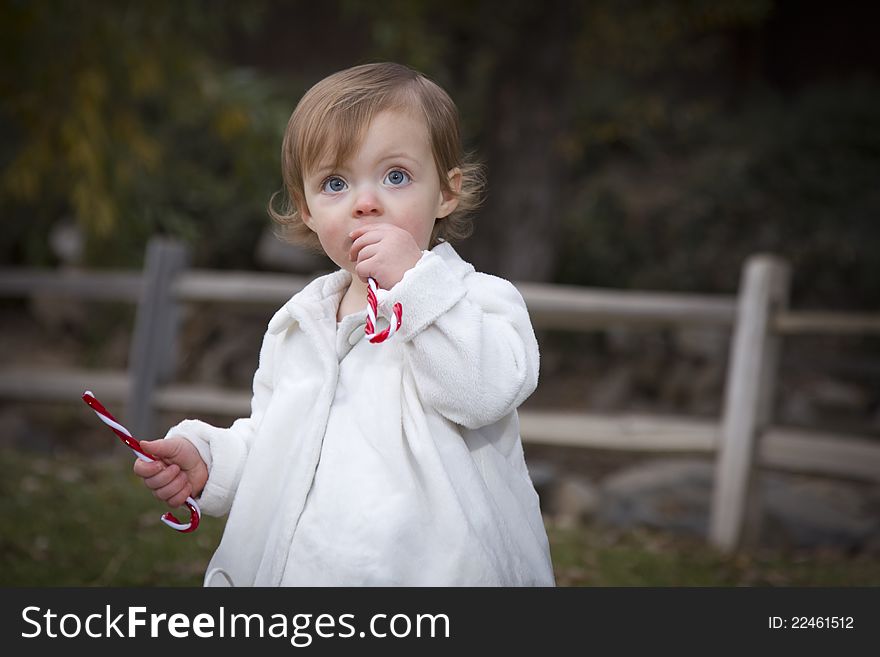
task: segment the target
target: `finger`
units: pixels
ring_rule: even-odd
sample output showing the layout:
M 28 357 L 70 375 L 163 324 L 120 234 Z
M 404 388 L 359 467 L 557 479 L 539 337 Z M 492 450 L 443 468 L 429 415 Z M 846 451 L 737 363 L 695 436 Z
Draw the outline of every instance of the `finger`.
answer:
M 377 244 L 368 244 L 358 251 L 355 261 L 362 262 L 374 256 L 379 252 L 380 246 Z
M 139 459 L 135 459 L 133 466 L 134 473 L 139 476 L 144 478 L 156 475 L 167 467 L 162 461 L 150 461 L 150 462 Z
M 366 223 L 359 226 L 349 233 L 349 236 L 353 241 L 366 234 L 372 232 L 380 231 L 387 228 L 390 225 L 386 223 Z
M 151 441 L 146 441 L 145 449 L 158 459 L 164 461 L 166 465 L 172 463 L 177 463 L 182 467 L 191 467 L 192 456 L 188 452 L 189 444 L 184 438 L 173 436 L 167 439 L 162 439 Z
M 152 477 L 146 478 L 144 481 L 148 488 L 157 490 L 166 486 L 172 482 L 176 478 L 180 475 L 180 468 L 176 465 L 171 465 Z
M 145 441 L 140 441 L 141 448 L 150 455 L 162 459 L 173 457 L 177 450 L 174 441 L 170 440 L 158 439 L 159 440 Z
M 355 272 L 365 283 L 369 277 L 377 279 L 377 283 L 379 283 L 378 277 L 375 274 L 375 261 L 373 257 L 362 261 L 359 261 L 355 267 Z
M 178 507 L 183 506 L 186 501 L 186 499 L 192 495 L 192 490 L 190 485 L 186 484 L 180 492 L 167 500 L 167 504 L 173 507 Z
M 354 240 L 350 249 L 350 259 L 353 261 L 357 260 L 359 251 L 368 245 L 380 242 L 382 238 L 382 234 L 377 231 L 373 231 L 361 235 Z
M 188 484 L 186 477 L 182 474 L 180 474 L 166 485 L 155 490 L 154 493 L 159 499 L 170 502 L 170 500 L 183 491 Z

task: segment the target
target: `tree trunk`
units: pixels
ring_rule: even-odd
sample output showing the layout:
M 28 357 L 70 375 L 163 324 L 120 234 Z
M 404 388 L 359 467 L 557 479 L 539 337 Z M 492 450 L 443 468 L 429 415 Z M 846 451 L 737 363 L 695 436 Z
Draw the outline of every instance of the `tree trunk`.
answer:
M 566 164 L 561 147 L 569 124 L 569 82 L 571 78 L 571 45 L 577 23 L 576 2 L 545 2 L 520 15 L 519 25 L 499 56 L 487 106 L 485 154 L 488 171 L 488 195 L 485 204 L 475 218 L 474 236 L 461 245 L 461 251 L 481 270 L 515 280 L 550 281 L 555 271 L 566 178 Z

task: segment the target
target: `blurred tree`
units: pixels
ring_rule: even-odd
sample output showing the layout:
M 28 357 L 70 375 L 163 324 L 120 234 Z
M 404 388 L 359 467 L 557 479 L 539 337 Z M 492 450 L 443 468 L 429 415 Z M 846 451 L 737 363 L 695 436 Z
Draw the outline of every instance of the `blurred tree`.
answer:
M 575 185 L 566 220 L 556 279 L 562 282 L 619 287 L 720 291 L 735 290 L 743 260 L 758 250 L 774 251 L 792 261 L 795 305 L 876 308 L 880 271 L 872 252 L 880 245 L 878 178 L 880 174 L 880 96 L 878 57 L 849 44 L 850 61 L 842 62 L 834 42 L 793 41 L 784 30 L 844 36 L 841 25 L 855 25 L 852 15 L 813 5 L 787 4 L 783 9 L 759 2 L 740 4 L 734 13 L 717 4 L 696 6 L 689 20 L 663 20 L 662 11 L 633 13 L 625 19 L 633 44 L 630 63 L 615 59 L 613 44 L 592 38 L 580 46 L 599 64 L 590 68 L 590 97 L 578 103 L 574 167 Z M 808 71 L 779 67 L 777 40 L 792 48 L 829 53 L 826 66 Z M 791 51 L 782 57 L 789 65 L 799 60 Z
M 216 266 L 250 266 L 254 242 L 267 223 L 264 204 L 280 183 L 277 158 L 281 134 L 300 92 L 327 73 L 364 61 L 388 58 L 410 64 L 443 84 L 461 108 L 465 141 L 488 164 L 489 196 L 476 221 L 476 233 L 459 248 L 479 268 L 509 277 L 583 284 L 729 291 L 736 286 L 743 258 L 757 249 L 775 249 L 796 263 L 795 290 L 810 290 L 814 303 L 864 303 L 875 297 L 880 268 L 869 254 L 877 245 L 877 155 L 879 50 L 865 5 L 769 0 L 670 1 L 626 0 L 503 2 L 459 0 L 388 0 L 382 4 L 345 0 L 219 4 L 201 0 L 184 3 L 31 3 L 0 0 L 0 137 L 0 206 L 8 229 L 0 239 L 0 258 L 41 263 L 48 259 L 47 227 L 70 216 L 87 232 L 90 263 L 135 264 L 150 233 L 180 234 L 197 246 L 201 261 Z M 286 96 L 279 101 L 267 74 L 285 79 Z M 856 71 L 866 71 L 863 82 L 846 82 Z
M 646 137 L 666 116 L 678 92 L 676 78 L 683 72 L 710 74 L 717 71 L 727 33 L 757 25 L 767 17 L 771 4 L 766 0 L 726 0 L 709 4 L 685 1 L 658 3 L 645 0 L 578 2 L 562 0 L 522 3 L 475 3 L 464 0 L 424 0 L 376 4 L 343 1 L 348 11 L 365 17 L 374 36 L 370 50 L 373 56 L 410 62 L 447 86 L 460 105 L 468 138 L 478 141 L 488 165 L 489 195 L 472 238 L 460 248 L 479 267 L 521 280 L 552 280 L 565 238 L 563 228 L 578 175 L 629 139 Z
M 514 3 L 421 0 L 393 2 L 395 10 L 371 3 L 343 2 L 347 11 L 364 17 L 372 27 L 371 54 L 377 58 L 403 61 L 428 74 L 449 90 L 461 111 L 466 143 L 481 142 L 479 153 L 488 165 L 488 196 L 476 222 L 474 236 L 460 246 L 460 251 L 480 268 L 523 280 L 545 280 L 552 276 L 562 215 L 566 163 L 562 146 L 569 123 L 571 96 L 569 86 L 572 43 L 582 17 L 581 4 L 562 0 Z
M 876 308 L 880 276 L 874 252 L 880 242 L 880 126 L 880 87 L 862 81 L 814 86 L 786 100 L 774 95 L 752 99 L 744 110 L 731 116 L 714 116 L 711 121 L 689 131 L 692 141 L 662 154 L 646 154 L 639 162 L 621 158 L 608 159 L 577 196 L 567 228 L 559 274 L 561 280 L 613 287 L 730 291 L 735 287 L 743 260 L 756 251 L 771 251 L 785 256 L 792 263 L 795 306 Z
M 278 182 L 277 154 L 288 108 L 273 100 L 272 87 L 250 72 L 221 66 L 213 54 L 233 24 L 238 30 L 258 26 L 264 3 L 162 2 L 0 2 L 0 40 L 2 44 L 0 124 L 0 207 L 10 231 L 0 239 L 0 256 L 4 261 L 50 262 L 46 236 L 51 225 L 68 216 L 84 231 L 88 264 L 138 265 L 145 241 L 154 233 L 175 234 L 195 244 L 198 259 L 224 260 L 226 264 L 248 263 L 251 252 L 241 246 L 255 243 L 266 220 L 265 203 Z

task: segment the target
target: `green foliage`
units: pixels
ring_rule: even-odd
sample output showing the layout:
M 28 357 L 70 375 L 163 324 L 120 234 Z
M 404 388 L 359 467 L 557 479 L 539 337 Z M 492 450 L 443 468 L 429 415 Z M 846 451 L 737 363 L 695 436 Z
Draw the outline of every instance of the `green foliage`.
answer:
M 223 68 L 213 54 L 231 27 L 254 25 L 263 5 L 216 4 L 211 2 L 97 3 L 23 3 L 6 1 L 0 5 L 0 39 L 3 43 L 1 126 L 4 146 L 0 158 L 0 210 L 17 228 L 0 245 L 3 258 L 37 263 L 49 260 L 45 237 L 49 226 L 63 216 L 73 217 L 86 234 L 88 264 L 138 266 L 146 240 L 155 232 L 179 236 L 196 245 L 197 257 L 230 255 L 241 251 L 242 240 L 255 241 L 265 220 L 265 202 L 278 185 L 277 156 L 287 109 L 274 100 L 271 86 L 250 72 Z
M 575 24 L 574 37 L 568 45 L 569 97 L 555 99 L 560 106 L 572 104 L 576 118 L 565 142 L 558 145 L 575 167 L 583 156 L 595 161 L 607 153 L 606 148 L 627 140 L 631 146 L 665 121 L 675 120 L 669 92 L 677 90 L 679 73 L 714 75 L 730 30 L 755 28 L 768 18 L 773 6 L 771 0 L 725 1 L 708 4 L 683 0 L 660 3 L 643 0 L 624 2 L 609 0 L 575 4 L 563 1 L 506 3 L 500 11 L 498 3 L 461 0 L 398 0 L 390 3 L 363 3 L 356 0 L 340 0 L 343 11 L 368 25 L 372 36 L 368 50 L 371 58 L 400 60 L 432 76 L 450 90 L 461 110 L 466 134 L 482 141 L 493 127 L 494 117 L 486 115 L 490 94 L 498 91 L 491 83 L 500 66 L 522 49 L 541 57 L 541 45 L 529 42 L 529 27 L 542 12 L 567 10 Z
M 870 246 L 880 244 L 880 188 L 875 184 L 880 177 L 880 89 L 858 82 L 818 86 L 790 99 L 768 95 L 751 99 L 737 114 L 710 114 L 687 125 L 665 127 L 669 134 L 656 138 L 667 148 L 642 146 L 639 158 L 621 156 L 586 174 L 583 189 L 569 219 L 559 278 L 566 282 L 619 287 L 728 291 L 736 289 L 742 264 L 751 253 L 764 250 L 784 255 L 793 265 L 795 304 L 800 305 L 875 307 L 880 272 Z
M 569 174 L 560 213 L 565 225 L 558 246 L 557 283 L 732 292 L 745 257 L 759 250 L 776 251 L 793 261 L 796 303 L 874 308 L 880 268 L 871 254 L 877 247 L 879 103 L 876 80 L 809 87 L 791 98 L 761 87 L 763 31 L 780 7 L 770 0 L 676 1 L 472 3 L 467 0 L 391 0 L 383 3 L 331 0 L 317 14 L 338 17 L 338 21 L 291 23 L 282 33 L 292 41 L 318 30 L 330 41 L 356 25 L 350 61 L 399 60 L 427 73 L 449 90 L 460 107 L 466 144 L 484 158 L 517 157 L 517 144 L 500 135 L 493 101 L 500 93 L 528 94 L 511 73 L 527 57 L 541 57 L 547 44 L 529 39 L 531 25 L 547 11 L 570 11 L 572 31 L 564 36 L 568 85 L 545 108 L 563 128 L 555 148 Z M 278 155 L 282 133 L 294 100 L 289 93 L 281 101 L 267 74 L 230 67 L 220 55 L 229 34 L 260 39 L 274 11 L 291 18 L 304 5 L 272 3 L 156 2 L 33 3 L 0 0 L 0 207 L 7 229 L 0 238 L 0 260 L 34 264 L 50 262 L 47 229 L 58 220 L 72 216 L 87 235 L 87 265 L 139 266 L 146 240 L 157 232 L 185 238 L 194 248 L 197 262 L 212 266 L 250 266 L 255 242 L 268 221 L 264 207 L 279 185 Z M 323 73 L 320 53 L 303 53 L 311 59 L 275 67 Z M 496 180 L 489 160 L 490 196 L 508 193 Z M 480 151 L 489 143 L 499 152 Z

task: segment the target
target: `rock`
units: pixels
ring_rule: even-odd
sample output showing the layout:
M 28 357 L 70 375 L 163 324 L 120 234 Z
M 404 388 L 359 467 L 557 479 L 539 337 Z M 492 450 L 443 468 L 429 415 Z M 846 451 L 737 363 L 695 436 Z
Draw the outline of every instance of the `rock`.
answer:
M 552 515 L 556 524 L 562 528 L 570 528 L 589 522 L 595 515 L 599 506 L 599 495 L 597 487 L 590 481 L 584 477 L 566 476 L 558 482 L 553 492 Z
M 856 486 L 836 481 L 786 475 L 770 474 L 762 477 L 761 482 L 764 506 L 762 517 L 761 536 L 762 543 L 777 543 L 782 547 L 810 547 L 832 546 L 851 549 L 868 544 L 871 539 L 880 536 L 880 520 L 869 498 L 860 492 Z
M 598 517 L 600 521 L 623 528 L 642 526 L 680 531 L 703 536 L 707 534 L 709 507 L 714 469 L 713 464 L 692 460 L 663 460 L 635 466 L 608 477 L 600 487 Z
M 850 482 L 774 472 L 759 472 L 757 493 L 761 496 L 761 524 L 759 542 L 765 546 L 792 548 L 828 547 L 858 549 L 874 544 L 880 536 L 880 495 L 876 489 Z M 601 485 L 597 518 L 614 526 L 627 528 L 642 526 L 707 536 L 707 532 L 715 468 L 715 463 L 693 459 L 664 459 L 636 466 L 610 476 Z

